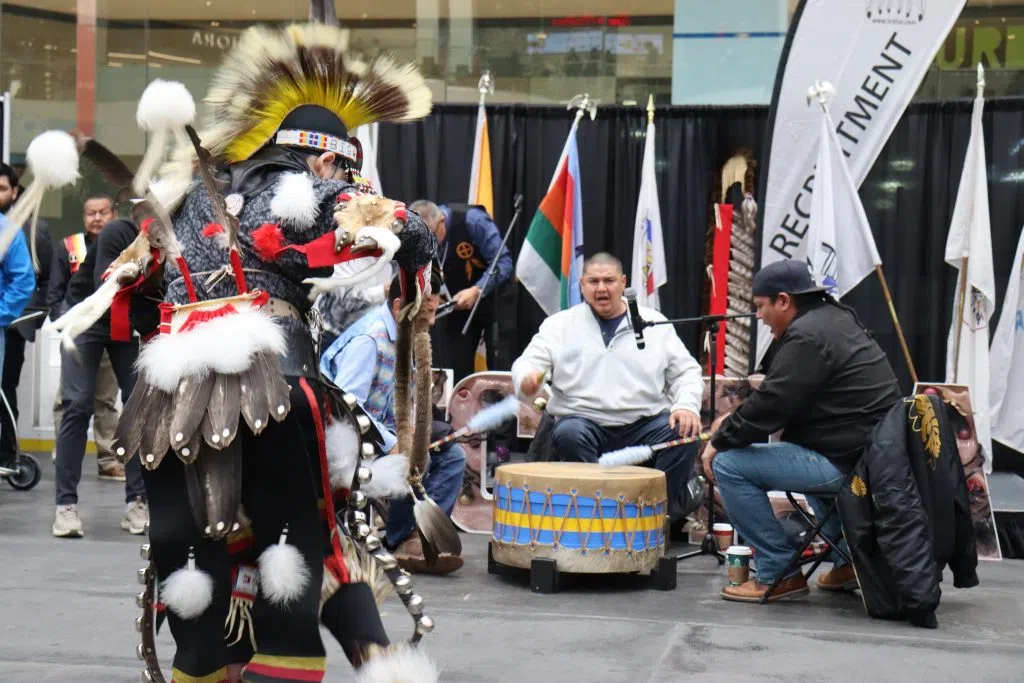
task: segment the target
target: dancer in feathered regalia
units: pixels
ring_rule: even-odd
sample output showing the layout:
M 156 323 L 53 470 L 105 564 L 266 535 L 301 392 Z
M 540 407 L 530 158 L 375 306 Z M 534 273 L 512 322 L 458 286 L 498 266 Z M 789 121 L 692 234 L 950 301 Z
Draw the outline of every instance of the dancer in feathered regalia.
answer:
M 162 279 L 161 324 L 139 354 L 139 377 L 118 426 L 115 450 L 120 459 L 141 458 L 150 506 L 150 568 L 139 573 L 148 590 L 139 596 L 140 606 L 163 605 L 177 646 L 171 681 L 320 681 L 326 664 L 319 631 L 321 616 L 365 681 L 436 681 L 433 665 L 415 649 L 389 646 L 370 584 L 385 573 L 414 619 L 413 644 L 433 626 L 408 580 L 366 525 L 367 496 L 417 494 L 417 521 L 430 547 L 444 553 L 459 542 L 450 521 L 423 494 L 421 482 L 428 438 L 414 435 L 406 387 L 402 456 L 382 456 L 371 423 L 355 402 L 320 377 L 309 312 L 316 295 L 336 285 L 351 286 L 396 263 L 404 286 L 403 331 L 407 382 L 413 344 L 429 370 L 429 353 L 412 322 L 426 287 L 435 241 L 421 220 L 400 203 L 368 193 L 358 174 L 362 153 L 350 130 L 373 121 L 412 121 L 430 113 L 431 96 L 417 70 L 384 57 L 365 65 L 346 54 L 347 33 L 330 25 L 304 24 L 281 30 L 248 29 L 216 75 L 206 98 L 207 114 L 199 133 L 190 126 L 195 107 L 182 85 L 154 81 L 140 100 L 139 124 L 150 133 L 150 145 L 134 181 L 139 238 L 108 267 L 103 287 L 53 325 L 68 341 L 110 307 L 113 329 L 128 333 L 128 315 L 141 290 Z M 149 680 L 162 680 L 152 643 L 152 609 L 138 622 L 144 635 L 139 651 Z M 116 178 L 124 171 L 93 146 L 94 157 Z M 338 263 L 350 265 L 350 278 L 329 278 Z M 169 163 L 162 163 L 173 140 L 179 143 Z M 159 168 L 160 183 L 149 182 Z

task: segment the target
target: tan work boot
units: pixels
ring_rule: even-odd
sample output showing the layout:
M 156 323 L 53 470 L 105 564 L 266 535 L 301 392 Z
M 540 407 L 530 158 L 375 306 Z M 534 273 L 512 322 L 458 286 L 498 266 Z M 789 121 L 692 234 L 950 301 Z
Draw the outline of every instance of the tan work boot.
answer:
M 56 507 L 55 521 L 52 528 L 52 532 L 53 536 L 63 538 L 78 538 L 84 535 L 83 527 L 78 513 L 76 505 L 61 505 Z
M 126 530 L 133 535 L 140 535 L 146 533 L 146 527 L 149 521 L 148 504 L 140 498 L 138 498 L 127 506 L 125 516 L 121 524 L 122 529 Z
M 113 458 L 98 458 L 98 478 L 104 480 L 124 482 L 126 479 L 125 466 Z
M 457 555 L 441 554 L 432 566 L 428 566 L 418 532 L 414 532 L 395 550 L 394 555 L 400 567 L 409 573 L 426 573 L 438 575 L 444 575 L 455 571 L 463 566 L 463 558 Z
M 725 586 L 721 592 L 723 599 L 740 602 L 759 602 L 768 590 L 771 584 L 761 584 L 755 580 L 750 580 L 739 586 Z M 805 579 L 802 574 L 798 573 L 783 580 L 769 598 L 767 602 L 774 602 L 784 599 L 802 597 L 809 594 L 809 588 Z
M 859 584 L 852 563 L 848 563 L 840 567 L 833 567 L 830 571 L 818 576 L 817 585 L 819 589 L 829 591 L 851 591 L 859 589 Z

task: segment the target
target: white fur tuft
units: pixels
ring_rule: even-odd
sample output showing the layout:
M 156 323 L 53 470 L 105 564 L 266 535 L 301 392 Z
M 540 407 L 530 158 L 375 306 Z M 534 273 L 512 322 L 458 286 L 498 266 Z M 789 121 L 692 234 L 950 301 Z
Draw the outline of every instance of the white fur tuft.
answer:
M 272 603 L 279 606 L 298 599 L 302 596 L 309 584 L 310 572 L 299 550 L 293 545 L 286 543 L 278 543 L 268 547 L 259 557 L 260 581 L 260 592 Z
M 32 140 L 26 151 L 26 160 L 33 173 L 35 180 L 47 188 L 57 188 L 74 183 L 79 177 L 79 153 L 74 139 L 64 131 L 52 130 L 43 133 Z
M 182 127 L 192 123 L 196 115 L 196 104 L 189 90 L 180 82 L 156 79 L 144 90 L 138 105 L 136 119 L 140 128 L 150 132 Z
M 211 371 L 223 374 L 239 374 L 249 367 L 253 354 L 261 352 L 285 353 L 286 349 L 283 331 L 270 315 L 257 310 L 252 310 L 212 319 L 187 332 L 158 335 L 141 350 L 137 363 L 138 370 L 145 373 L 146 381 L 165 391 L 174 391 L 183 376 L 203 375 Z
M 325 438 L 331 487 L 335 490 L 347 488 L 351 485 L 359 457 L 360 440 L 358 434 L 347 420 L 332 423 L 325 431 Z
M 392 454 L 379 457 L 366 463 L 372 474 L 372 478 L 368 483 L 361 485 L 360 489 L 368 496 L 372 498 L 400 498 L 410 493 L 411 489 L 408 482 L 409 464 L 409 458 L 401 454 Z
M 648 461 L 653 455 L 653 449 L 649 446 L 633 446 L 602 454 L 599 459 L 599 464 L 603 467 L 614 467 L 639 464 Z
M 359 668 L 356 675 L 356 683 L 436 683 L 440 680 L 438 667 L 435 662 L 418 648 L 407 646 L 394 646 L 385 653 L 372 658 Z
M 303 173 L 284 173 L 281 179 L 271 203 L 271 212 L 282 221 L 300 227 L 310 227 L 314 222 L 320 212 L 311 177 Z
M 518 398 L 513 394 L 508 396 L 500 402 L 484 409 L 479 412 L 470 419 L 467 426 L 472 432 L 482 432 L 491 430 L 501 426 L 506 421 L 518 415 L 520 403 Z
M 160 599 L 164 603 L 180 617 L 186 620 L 194 619 L 203 614 L 212 602 L 214 583 L 212 577 L 202 570 L 182 568 L 173 572 L 160 586 Z

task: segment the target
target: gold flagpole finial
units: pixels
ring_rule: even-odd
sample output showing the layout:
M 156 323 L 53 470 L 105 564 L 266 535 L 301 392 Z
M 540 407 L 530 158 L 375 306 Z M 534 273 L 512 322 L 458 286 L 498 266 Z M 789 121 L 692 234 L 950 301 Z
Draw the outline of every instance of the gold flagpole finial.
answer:
M 652 93 L 649 97 L 647 106 L 648 120 L 649 124 L 653 123 L 655 109 L 653 95 Z

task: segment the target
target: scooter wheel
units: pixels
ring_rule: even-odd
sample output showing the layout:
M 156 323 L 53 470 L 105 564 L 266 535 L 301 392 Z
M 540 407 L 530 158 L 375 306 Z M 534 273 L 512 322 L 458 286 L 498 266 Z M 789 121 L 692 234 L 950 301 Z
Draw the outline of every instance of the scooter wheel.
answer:
M 30 455 L 24 454 L 19 454 L 15 464 L 16 473 L 7 478 L 8 483 L 16 490 L 29 490 L 36 486 L 41 478 L 41 470 L 37 460 Z

